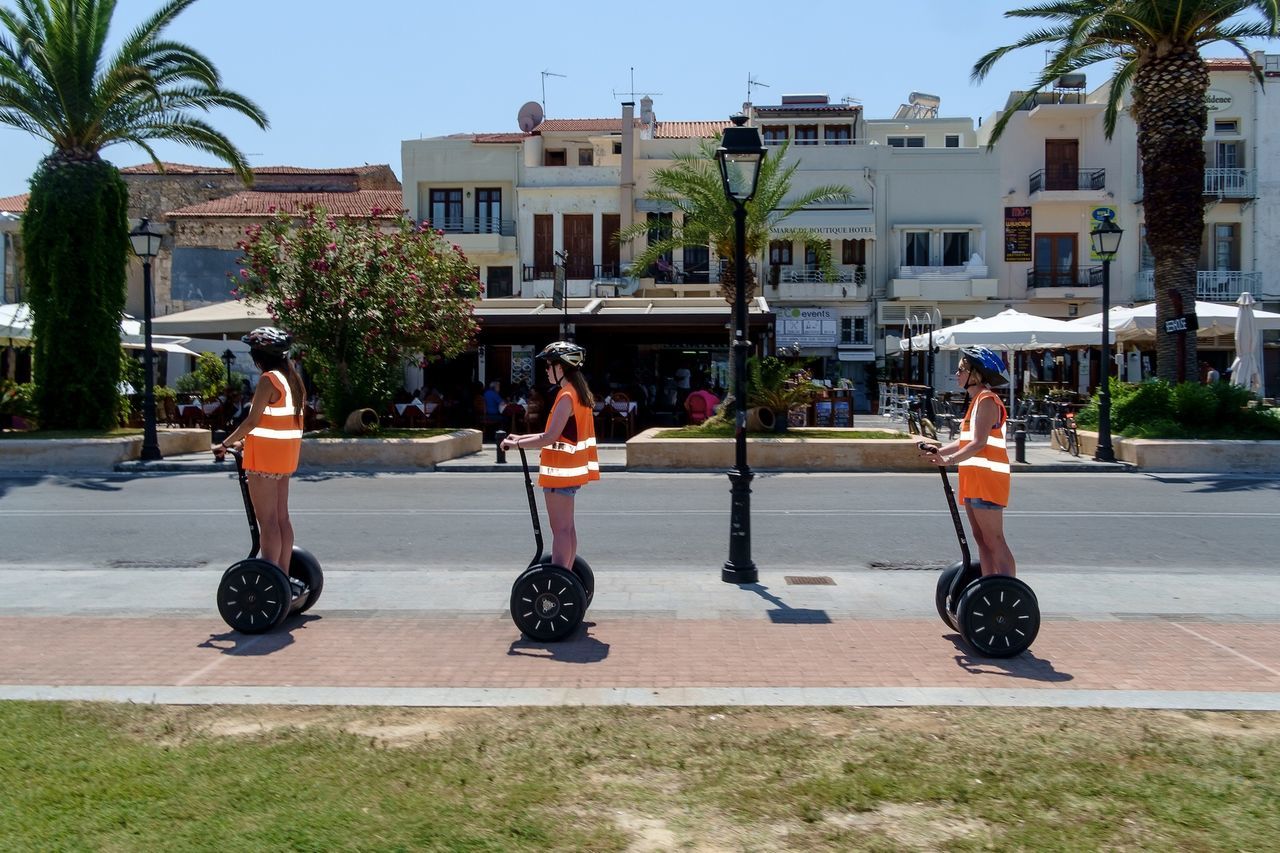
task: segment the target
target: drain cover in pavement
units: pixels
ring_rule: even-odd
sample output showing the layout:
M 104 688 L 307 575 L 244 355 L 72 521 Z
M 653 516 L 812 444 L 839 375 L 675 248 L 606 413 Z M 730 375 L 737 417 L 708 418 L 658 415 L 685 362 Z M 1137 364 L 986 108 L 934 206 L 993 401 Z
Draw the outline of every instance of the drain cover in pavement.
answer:
M 146 569 L 157 568 L 197 568 L 207 565 L 207 560 L 176 559 L 170 560 L 137 560 L 117 559 L 106 561 L 106 567 L 113 568 Z
M 785 582 L 789 585 L 835 585 L 835 581 L 831 577 L 825 576 L 785 576 Z
M 941 563 L 934 561 L 898 561 L 894 562 L 884 561 L 872 561 L 867 564 L 872 570 L 901 571 L 940 571 L 949 567 L 950 563 Z

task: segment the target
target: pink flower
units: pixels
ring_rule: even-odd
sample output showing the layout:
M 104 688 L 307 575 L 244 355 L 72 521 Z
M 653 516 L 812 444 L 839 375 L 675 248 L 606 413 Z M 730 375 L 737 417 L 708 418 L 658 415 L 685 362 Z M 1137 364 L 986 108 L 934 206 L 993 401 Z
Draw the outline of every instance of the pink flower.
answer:
M 242 268 L 239 272 L 240 277 L 244 280 L 249 280 L 250 274 L 248 270 Z

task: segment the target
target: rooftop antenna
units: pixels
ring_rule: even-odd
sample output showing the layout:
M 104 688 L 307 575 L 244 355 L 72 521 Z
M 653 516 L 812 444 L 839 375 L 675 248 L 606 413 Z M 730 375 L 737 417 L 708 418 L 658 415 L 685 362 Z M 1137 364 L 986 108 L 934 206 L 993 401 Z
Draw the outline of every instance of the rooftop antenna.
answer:
M 758 81 L 749 71 L 747 83 L 747 96 L 746 101 L 753 104 L 752 93 L 753 88 L 760 87 L 769 88 L 769 84 Z
M 652 97 L 664 94 L 660 92 L 639 92 L 635 90 L 634 77 L 634 66 L 630 66 L 631 91 L 627 92 L 620 92 L 614 89 L 612 94 L 615 99 L 620 95 L 629 95 L 631 100 L 634 102 L 636 95 Z
M 552 77 L 567 78 L 567 75 L 551 72 L 547 70 L 543 70 L 541 73 L 542 83 L 542 107 L 544 115 L 546 111 L 545 100 L 545 85 L 547 77 Z

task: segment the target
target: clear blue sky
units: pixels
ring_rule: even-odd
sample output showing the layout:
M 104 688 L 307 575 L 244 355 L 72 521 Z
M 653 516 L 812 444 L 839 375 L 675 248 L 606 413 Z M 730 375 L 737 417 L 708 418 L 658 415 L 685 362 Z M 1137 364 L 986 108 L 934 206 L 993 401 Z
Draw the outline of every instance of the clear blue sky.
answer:
M 746 96 L 748 73 L 769 86 L 755 90 L 755 103 L 776 103 L 783 93 L 826 92 L 834 102 L 848 95 L 860 100 L 869 118 L 888 118 L 913 89 L 941 96 L 941 115 L 984 118 L 1003 105 L 1009 91 L 1029 85 L 1044 62 L 1044 53 L 1034 48 L 1006 57 L 980 87 L 969 81 L 971 65 L 988 49 L 1017 40 L 1033 22 L 1003 19 L 1001 10 L 1021 3 L 992 0 L 819 0 L 783 4 L 748 1 L 731 4 L 653 1 L 637 5 L 547 6 L 509 1 L 442 3 L 419 0 L 367 0 L 352 4 L 305 0 L 201 0 L 180 16 L 168 34 L 210 55 L 230 87 L 259 102 L 272 122 L 266 133 L 230 113 L 214 113 L 210 119 L 246 152 L 252 165 L 343 166 L 387 162 L 399 176 L 401 140 L 454 133 L 515 131 L 518 108 L 527 101 L 542 99 L 543 70 L 565 75 L 546 78 L 546 113 L 553 118 L 614 117 L 631 90 L 631 67 L 636 92 L 652 92 L 659 120 L 720 119 L 738 110 Z M 16 130 L 0 126 L 0 196 L 23 192 L 47 144 Z M 160 5 L 158 0 L 118 0 L 116 38 Z M 214 165 L 215 161 L 199 152 L 158 143 L 163 160 Z M 104 150 L 104 156 L 120 167 L 147 161 L 142 150 L 121 144 Z M 1106 67 L 1089 69 L 1089 89 L 1104 82 Z M 1235 55 L 1227 44 L 1209 49 L 1214 56 Z

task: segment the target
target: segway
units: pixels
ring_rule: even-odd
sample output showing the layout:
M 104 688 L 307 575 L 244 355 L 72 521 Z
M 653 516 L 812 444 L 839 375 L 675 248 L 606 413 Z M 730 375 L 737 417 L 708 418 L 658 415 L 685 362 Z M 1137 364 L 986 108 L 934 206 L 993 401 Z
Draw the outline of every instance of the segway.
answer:
M 587 562 L 580 556 L 575 556 L 572 571 L 553 563 L 551 556 L 543 554 L 543 540 L 532 480 L 525 450 L 519 447 L 532 522 L 536 551 L 535 556 L 513 584 L 509 610 L 516 627 L 527 637 L 542 642 L 552 642 L 562 640 L 574 632 L 581 622 L 593 598 L 594 576 Z
M 943 571 L 938 580 L 935 593 L 936 608 L 943 622 L 960 633 L 965 642 L 984 656 L 999 658 L 1016 656 L 1027 649 L 1036 638 L 1040 624 L 1040 612 L 1035 594 L 1025 582 L 1008 575 L 982 575 L 979 562 L 971 560 L 967 538 L 945 466 L 939 466 L 945 493 L 960 546 L 962 559 Z M 920 441 L 917 446 L 923 451 L 936 450 L 936 446 Z
M 303 548 L 293 546 L 288 576 L 271 562 L 257 557 L 260 546 L 259 530 L 248 487 L 248 482 L 241 451 L 228 449 L 227 453 L 234 458 L 251 536 L 251 551 L 249 557 L 232 565 L 224 572 L 217 591 L 217 604 L 220 615 L 231 628 L 242 633 L 257 634 L 269 631 L 280 625 L 290 614 L 307 612 L 318 601 L 324 585 L 323 573 L 317 559 Z

